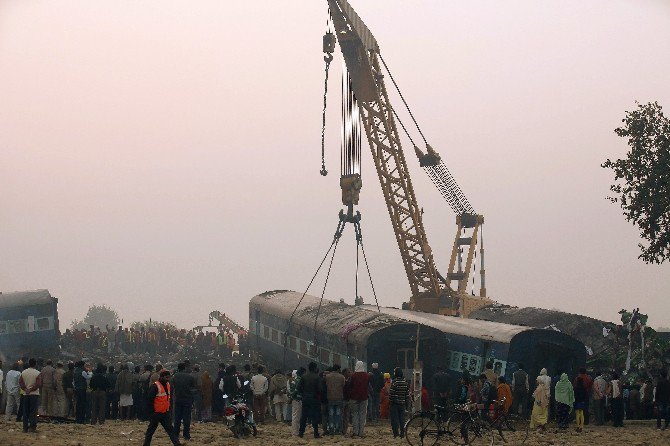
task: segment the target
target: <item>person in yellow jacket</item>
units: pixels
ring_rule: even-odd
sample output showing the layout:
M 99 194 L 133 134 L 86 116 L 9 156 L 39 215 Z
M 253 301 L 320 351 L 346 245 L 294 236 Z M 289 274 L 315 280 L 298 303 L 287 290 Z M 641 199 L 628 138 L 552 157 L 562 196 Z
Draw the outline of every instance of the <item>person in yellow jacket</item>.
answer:
M 170 417 L 170 404 L 171 390 L 169 381 L 171 373 L 167 370 L 161 370 L 159 379 L 149 386 L 147 398 L 147 413 L 149 416 L 149 424 L 145 436 L 144 446 L 150 446 L 152 438 L 159 424 L 163 426 L 171 441 L 174 446 L 181 446 L 174 432 Z

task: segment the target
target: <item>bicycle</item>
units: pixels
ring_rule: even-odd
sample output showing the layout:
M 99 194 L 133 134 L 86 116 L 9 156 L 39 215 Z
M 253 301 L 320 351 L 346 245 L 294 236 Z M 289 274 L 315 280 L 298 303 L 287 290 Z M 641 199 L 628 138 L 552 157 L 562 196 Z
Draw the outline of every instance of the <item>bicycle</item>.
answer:
M 517 414 L 510 413 L 503 410 L 505 398 L 499 400 L 495 400 L 489 405 L 487 414 L 483 418 L 480 414 L 485 408 L 484 404 L 474 405 L 469 415 L 469 419 L 465 418 L 460 419 L 461 424 L 466 423 L 484 423 L 492 433 L 496 432 L 503 442 L 517 445 L 524 444 L 528 437 L 530 428 L 529 421 Z M 468 429 L 478 429 L 474 426 L 467 429 L 461 428 L 461 438 L 467 441 L 471 439 L 462 432 L 467 433 Z
M 448 407 L 435 405 L 435 411 L 416 413 L 407 421 L 404 428 L 405 438 L 410 446 L 434 446 L 444 436 L 451 436 L 452 433 L 445 429 L 444 423 L 454 409 L 453 404 Z
M 447 422 L 446 431 L 451 442 L 457 445 L 493 445 L 494 441 L 494 437 L 491 424 L 480 417 L 479 412 L 481 405 L 467 403 L 457 407 L 455 411 L 451 414 Z

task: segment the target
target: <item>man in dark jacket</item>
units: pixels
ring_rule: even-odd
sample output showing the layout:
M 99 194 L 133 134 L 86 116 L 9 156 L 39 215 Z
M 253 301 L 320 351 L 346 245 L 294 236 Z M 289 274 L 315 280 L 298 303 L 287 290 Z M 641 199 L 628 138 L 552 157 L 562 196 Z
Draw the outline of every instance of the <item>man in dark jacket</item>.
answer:
M 512 378 L 511 389 L 513 394 L 512 403 L 512 413 L 517 414 L 521 414 L 526 419 L 528 415 L 528 398 L 530 390 L 529 375 L 524 369 L 524 365 L 519 363 L 519 368 L 513 373 Z
M 384 377 L 379 368 L 378 363 L 372 363 L 372 371 L 370 375 L 371 394 L 369 400 L 369 408 L 370 406 L 369 416 L 371 421 L 377 421 L 380 417 L 380 395 L 385 383 Z
M 306 427 L 307 420 L 310 419 L 314 432 L 314 438 L 320 438 L 319 429 L 319 425 L 321 417 L 321 411 L 319 395 L 320 378 L 317 372 L 317 363 L 310 362 L 308 368 L 308 372 L 304 374 L 298 385 L 298 391 L 302 396 L 302 411 L 299 430 L 299 436 L 303 438 Z
M 98 422 L 104 425 L 105 417 L 108 385 L 107 378 L 105 374 L 106 369 L 103 364 L 98 364 L 98 365 L 90 380 L 90 386 L 92 393 L 92 405 L 91 424 L 94 425 Z
M 666 370 L 661 370 L 659 378 L 656 385 L 655 399 L 658 410 L 657 419 L 657 429 L 661 429 L 665 430 L 669 426 L 668 411 L 668 407 L 670 403 L 670 382 L 667 378 L 667 374 Z M 661 428 L 661 419 L 665 419 L 665 424 Z
M 158 425 L 162 425 L 174 446 L 181 446 L 178 440 L 178 436 L 175 432 L 170 422 L 170 404 L 171 390 L 169 382 L 171 373 L 167 370 L 161 370 L 158 381 L 162 389 L 159 390 L 157 383 L 153 383 L 150 385 L 147 393 L 146 406 L 145 410 L 148 415 L 149 423 L 147 430 L 145 434 L 144 446 L 150 446 L 153 435 Z
M 69 418 L 71 413 L 74 414 L 74 389 L 73 385 L 74 369 L 74 365 L 71 361 L 68 365 L 68 369 L 63 375 L 62 379 L 62 383 L 65 395 L 64 416 Z
M 398 368 L 394 368 L 394 378 L 389 389 L 390 415 L 393 434 L 394 438 L 400 437 L 404 437 L 404 427 L 405 423 L 404 416 L 409 399 L 409 386 L 403 375 L 402 369 Z
M 190 440 L 191 411 L 196 390 L 196 382 L 194 377 L 186 371 L 186 363 L 179 363 L 177 372 L 172 379 L 173 392 L 174 396 L 174 416 L 175 420 L 174 431 L 175 437 L 179 438 L 182 420 L 184 425 L 183 436 L 186 440 Z
M 438 406 L 446 407 L 448 397 L 449 393 L 449 376 L 440 365 L 436 367 L 436 372 L 433 376 L 432 380 L 433 400 Z
M 83 375 L 84 369 L 84 361 L 78 361 L 75 365 L 73 373 L 73 381 L 75 400 L 76 422 L 84 425 L 86 416 L 86 401 L 87 385 L 86 380 Z
M 108 371 L 106 375 L 107 385 L 107 396 L 106 419 L 117 419 L 118 415 L 118 411 L 119 395 L 115 390 L 116 386 L 116 382 L 117 376 L 114 366 L 109 366 Z

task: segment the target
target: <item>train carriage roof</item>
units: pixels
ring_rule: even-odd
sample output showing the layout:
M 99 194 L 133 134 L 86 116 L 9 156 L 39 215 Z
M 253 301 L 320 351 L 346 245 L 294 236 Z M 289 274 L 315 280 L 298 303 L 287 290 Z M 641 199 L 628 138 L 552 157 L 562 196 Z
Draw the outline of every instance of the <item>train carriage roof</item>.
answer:
M 323 332 L 346 339 L 350 342 L 362 344 L 374 333 L 385 328 L 407 322 L 405 320 L 377 311 L 377 307 L 365 308 L 323 299 L 320 310 L 319 305 L 320 298 L 306 294 L 295 312 L 293 322 L 302 326 L 313 327 L 316 316 L 318 311 L 318 319 L 317 328 Z M 288 320 L 302 297 L 302 293 L 290 291 L 270 291 L 254 297 L 250 300 L 250 305 L 262 311 Z
M 526 331 L 539 330 L 531 327 L 471 319 L 465 319 L 461 318 L 428 313 L 418 312 L 386 307 L 380 307 L 381 312 L 390 316 L 437 329 L 443 332 L 458 335 L 471 337 L 495 342 L 508 343 L 518 334 Z M 362 305 L 363 309 L 377 308 L 376 307 L 368 305 Z
M 0 293 L 0 308 L 8 308 L 25 306 L 36 305 L 49 304 L 53 303 L 56 298 L 52 297 L 47 289 L 42 289 L 40 290 L 21 291 L 5 293 Z

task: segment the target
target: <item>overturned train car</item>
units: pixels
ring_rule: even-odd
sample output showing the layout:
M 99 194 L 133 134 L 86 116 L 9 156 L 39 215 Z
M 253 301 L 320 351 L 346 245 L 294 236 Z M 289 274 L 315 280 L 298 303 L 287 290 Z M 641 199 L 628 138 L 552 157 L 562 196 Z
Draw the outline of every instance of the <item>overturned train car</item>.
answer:
M 26 356 L 37 357 L 58 352 L 59 336 L 58 314 L 57 309 L 58 299 L 52 296 L 48 290 L 35 290 L 18 292 L 0 293 L 0 359 L 11 360 Z
M 271 367 L 294 369 L 315 360 L 323 368 L 336 363 L 351 368 L 358 359 L 369 365 L 376 361 L 382 370 L 389 371 L 398 366 L 409 371 L 413 366 L 418 345 L 418 360 L 423 362 L 425 376 L 430 378 L 439 365 L 455 378 L 466 370 L 472 375 L 481 373 L 489 360 L 493 361 L 496 373 L 509 378 L 521 363 L 533 377 L 545 366 L 552 374 L 558 371 L 573 373 L 586 362 L 586 350 L 582 343 L 567 335 L 551 330 L 476 320 L 464 319 L 397 309 L 365 305 L 353 306 L 324 299 L 319 310 L 319 298 L 306 295 L 298 307 L 302 294 L 290 291 L 276 291 L 261 294 L 252 298 L 249 305 L 250 331 L 250 347 Z

